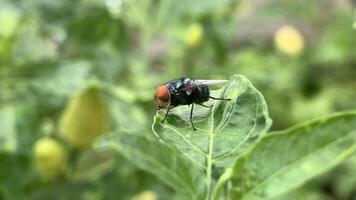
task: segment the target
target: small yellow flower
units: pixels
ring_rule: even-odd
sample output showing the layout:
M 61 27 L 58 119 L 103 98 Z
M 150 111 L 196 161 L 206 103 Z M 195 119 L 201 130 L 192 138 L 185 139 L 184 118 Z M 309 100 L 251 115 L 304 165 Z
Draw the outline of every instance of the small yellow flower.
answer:
M 304 46 L 304 39 L 302 35 L 297 29 L 292 26 L 286 25 L 284 25 L 277 30 L 274 36 L 274 43 L 277 49 L 284 53 L 288 54 L 289 55 L 298 55 L 303 50 Z
M 158 198 L 155 192 L 150 190 L 146 190 L 131 198 L 131 200 L 157 200 Z
M 199 45 L 203 41 L 204 35 L 204 30 L 201 24 L 197 23 L 193 23 L 192 25 L 191 23 L 186 31 L 185 36 L 185 42 L 187 46 L 191 47 L 195 47 Z
M 66 165 L 67 157 L 67 152 L 64 146 L 56 140 L 51 138 L 44 138 L 40 139 L 34 144 L 33 151 L 34 166 L 38 173 L 43 176 L 52 176 L 58 174 L 60 171 Z
M 18 26 L 20 19 L 20 15 L 18 10 L 12 7 L 8 7 L 6 6 L 1 10 L 0 15 L 0 25 L 1 23 L 0 30 L 0 37 L 8 38 L 13 35 L 16 31 L 16 27 Z

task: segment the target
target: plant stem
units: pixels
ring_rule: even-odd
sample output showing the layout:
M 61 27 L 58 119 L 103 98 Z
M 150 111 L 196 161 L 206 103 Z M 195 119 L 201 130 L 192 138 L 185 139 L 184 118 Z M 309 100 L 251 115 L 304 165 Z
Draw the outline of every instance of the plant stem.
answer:
M 233 170 L 230 168 L 229 167 L 219 179 L 216 185 L 215 186 L 214 190 L 212 194 L 212 200 L 217 200 L 219 196 L 218 196 L 222 187 L 224 186 L 227 181 L 231 178 L 232 172 Z

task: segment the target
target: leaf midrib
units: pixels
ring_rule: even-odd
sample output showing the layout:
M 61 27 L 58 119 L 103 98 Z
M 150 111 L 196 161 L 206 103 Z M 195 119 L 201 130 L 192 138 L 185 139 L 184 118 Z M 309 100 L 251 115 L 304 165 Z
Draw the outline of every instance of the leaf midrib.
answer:
M 209 143 L 207 159 L 207 171 L 206 175 L 207 185 L 207 192 L 206 199 L 209 200 L 210 200 L 211 188 L 211 182 L 213 158 L 213 151 L 214 133 L 213 135 L 214 129 L 214 112 L 216 107 L 216 103 L 215 103 L 211 112 L 210 116 L 211 120 L 211 124 L 209 134 Z
M 214 161 L 213 156 L 214 135 L 214 115 L 217 103 L 218 102 L 215 102 L 210 114 L 210 121 L 211 121 L 210 125 L 209 138 L 209 142 L 207 160 L 207 171 L 206 175 L 207 185 L 207 192 L 206 199 L 209 200 L 211 199 L 211 188 L 212 170 L 212 166 Z M 234 108 L 236 104 L 234 104 L 233 106 L 233 110 Z M 225 92 L 221 93 L 224 94 L 224 93 Z M 220 95 L 221 97 L 221 94 Z

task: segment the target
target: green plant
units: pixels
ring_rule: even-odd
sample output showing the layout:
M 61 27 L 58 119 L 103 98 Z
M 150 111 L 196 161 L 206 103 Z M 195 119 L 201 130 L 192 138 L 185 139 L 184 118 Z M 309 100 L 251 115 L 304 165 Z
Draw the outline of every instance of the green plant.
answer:
M 194 120 L 198 130 L 194 132 L 189 123 L 189 108 L 182 106 L 173 110 L 165 123 L 161 123 L 162 113 L 157 112 L 152 126 L 153 134 L 138 131 L 120 130 L 105 136 L 96 142 L 95 148 L 101 150 L 112 149 L 120 153 L 137 166 L 155 175 L 177 191 L 176 199 L 265 199 L 276 198 L 291 191 L 306 182 L 330 169 L 340 163 L 356 151 L 356 112 L 342 113 L 313 120 L 296 126 L 280 132 L 267 133 L 271 125 L 266 103 L 262 95 L 247 79 L 242 76 L 234 75 L 226 86 L 219 90 L 211 91 L 216 97 L 231 98 L 231 101 L 213 101 L 207 102 L 214 105 L 212 109 L 201 108 L 196 110 Z

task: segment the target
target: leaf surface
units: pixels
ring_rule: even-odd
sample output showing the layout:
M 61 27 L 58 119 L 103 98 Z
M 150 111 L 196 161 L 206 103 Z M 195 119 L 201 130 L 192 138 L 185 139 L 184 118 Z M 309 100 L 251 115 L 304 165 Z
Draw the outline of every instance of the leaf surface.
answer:
M 296 188 L 312 178 L 330 169 L 340 163 L 355 152 L 356 148 L 356 113 L 344 113 L 318 119 L 298 125 L 284 131 L 269 134 L 259 140 L 255 145 L 239 158 L 234 167 L 232 181 L 234 188 L 232 192 L 235 199 L 270 199 L 286 193 Z
M 16 150 L 16 129 L 16 125 L 15 108 L 12 106 L 0 106 L 0 125 L 1 129 L 0 134 L 0 151 L 5 151 L 12 152 Z
M 207 108 L 197 105 L 194 110 L 194 121 L 197 131 L 193 130 L 189 120 L 190 110 L 189 106 L 179 106 L 171 110 L 166 122 L 161 123 L 164 113 L 159 111 L 154 118 L 154 123 L 152 127 L 154 134 L 157 138 L 149 138 L 135 134 L 131 134 L 120 131 L 104 137 L 96 143 L 96 147 L 100 149 L 105 148 L 115 149 L 139 167 L 156 175 L 181 193 L 185 194 L 188 199 L 200 199 L 204 198 L 209 199 L 215 183 L 214 177 L 220 176 L 227 167 L 231 167 L 237 157 L 247 148 L 260 136 L 266 133 L 271 124 L 264 98 L 253 86 L 247 79 L 242 76 L 234 75 L 231 79 L 224 87 L 218 90 L 211 90 L 211 96 L 232 99 L 228 101 L 210 100 L 204 104 L 214 106 L 211 108 Z
M 267 105 L 261 93 L 257 91 L 249 81 L 242 76 L 236 75 L 231 77 L 231 80 L 220 90 L 211 91 L 211 96 L 232 99 L 229 101 L 211 100 L 203 104 L 208 105 L 214 105 L 211 109 L 196 105 L 194 106 L 193 120 L 197 131 L 193 130 L 189 120 L 190 111 L 190 107 L 186 106 L 179 106 L 171 110 L 166 122 L 162 123 L 161 120 L 164 116 L 164 112 L 157 112 L 152 128 L 154 133 L 161 141 L 174 147 L 192 162 L 206 170 L 207 187 L 210 195 L 212 182 L 212 173 L 220 175 L 222 171 L 233 164 L 236 158 L 260 136 L 266 133 L 271 124 L 271 120 L 268 115 Z M 217 168 L 217 172 L 212 171 Z
M 172 145 L 194 162 L 202 166 L 206 167 L 206 161 L 207 157 L 211 157 L 215 165 L 225 167 L 231 165 L 236 157 L 256 139 L 267 131 L 271 125 L 271 121 L 268 115 L 267 106 L 263 97 L 252 85 L 247 79 L 242 76 L 234 75 L 226 86 L 219 90 L 211 91 L 211 96 L 223 98 L 230 98 L 231 101 L 210 100 L 204 105 L 213 105 L 212 109 L 207 108 L 197 105 L 194 106 L 193 120 L 198 131 L 193 131 L 189 118 L 190 112 L 190 107 L 186 106 L 179 106 L 171 110 L 166 122 L 162 123 L 160 119 L 162 119 L 165 111 L 157 112 L 153 126 L 153 130 L 156 136 L 165 142 Z
M 164 144 L 153 138 L 149 138 L 141 135 L 121 131 L 106 136 L 97 141 L 94 147 L 99 150 L 112 149 L 121 154 L 127 159 L 142 169 L 147 171 L 155 175 L 183 195 L 188 199 L 203 199 L 202 195 L 204 194 L 205 187 L 203 177 L 203 169 L 193 164 L 174 149 Z

